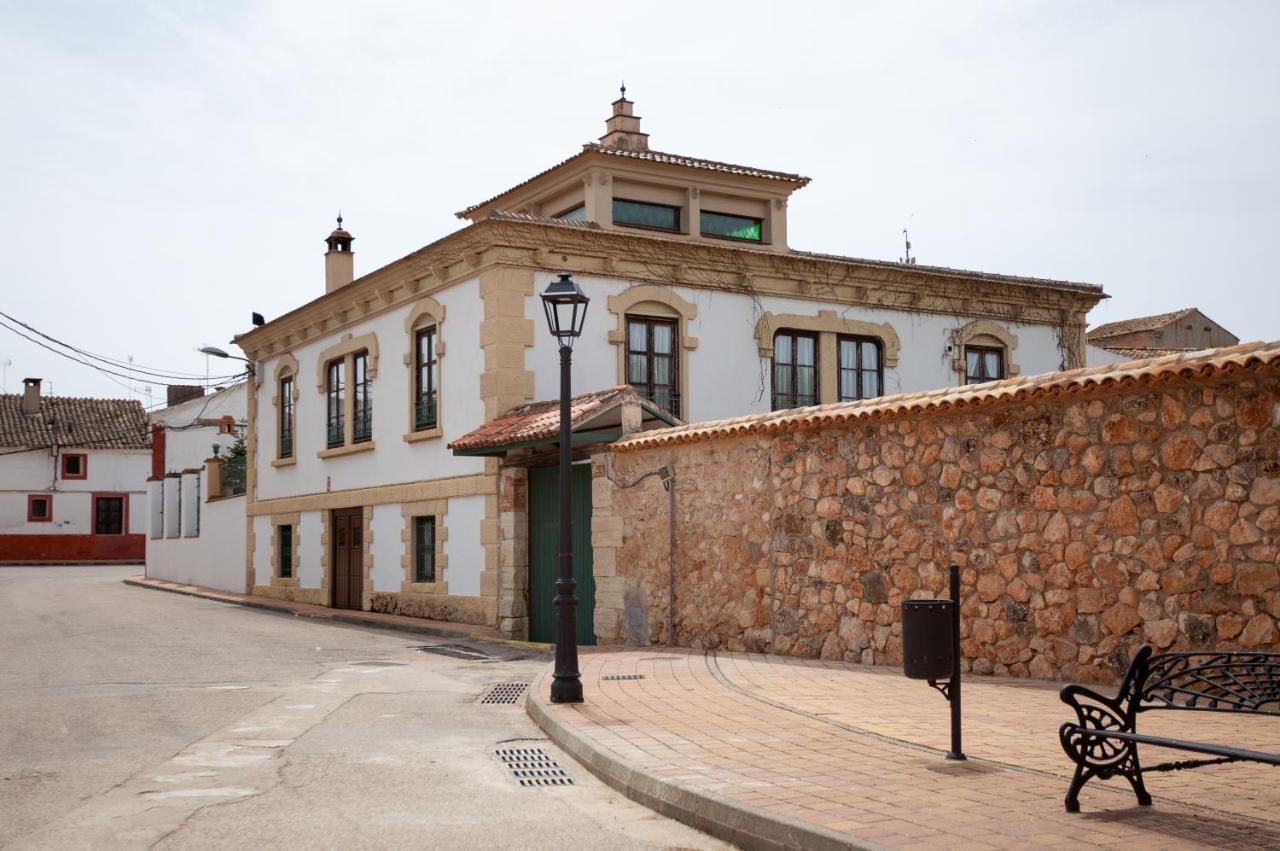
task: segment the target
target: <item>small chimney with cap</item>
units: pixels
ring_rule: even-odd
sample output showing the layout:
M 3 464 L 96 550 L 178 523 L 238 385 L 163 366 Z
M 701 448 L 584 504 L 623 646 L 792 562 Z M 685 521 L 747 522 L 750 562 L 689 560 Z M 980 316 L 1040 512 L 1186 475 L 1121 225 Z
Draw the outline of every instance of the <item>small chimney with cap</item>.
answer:
M 325 275 L 326 293 L 330 293 L 354 281 L 354 269 L 352 249 L 353 236 L 342 227 L 343 219 L 340 211 L 337 217 L 337 227 L 325 240 L 328 247 L 325 257 Z
M 606 123 L 607 133 L 599 139 L 601 147 L 626 150 L 648 151 L 648 134 L 640 131 L 640 117 L 633 115 L 634 104 L 625 97 L 626 90 L 624 82 L 620 88 L 620 97 L 612 103 L 613 113 Z
M 24 378 L 24 391 L 21 403 L 21 411 L 24 415 L 31 416 L 39 415 L 41 411 L 41 378 Z

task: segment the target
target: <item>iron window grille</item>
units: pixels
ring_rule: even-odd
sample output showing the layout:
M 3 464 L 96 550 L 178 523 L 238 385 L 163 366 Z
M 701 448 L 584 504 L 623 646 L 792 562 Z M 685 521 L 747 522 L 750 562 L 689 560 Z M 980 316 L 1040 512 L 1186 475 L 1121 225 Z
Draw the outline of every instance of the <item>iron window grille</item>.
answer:
M 280 380 L 279 391 L 280 404 L 279 443 L 279 457 L 283 459 L 293 457 L 294 420 L 293 377 L 286 377 Z
M 965 345 L 964 349 L 966 369 L 966 384 L 976 384 L 1005 378 L 1004 363 L 1004 353 L 1003 348 Z
M 681 208 L 673 206 L 614 198 L 612 207 L 614 224 L 673 232 L 680 232 L 681 220 Z
M 762 243 L 763 231 L 763 223 L 762 219 L 704 210 L 700 212 L 700 232 L 702 236 Z
M 818 403 L 818 336 L 813 333 L 790 331 L 779 331 L 774 338 L 774 353 L 772 375 L 772 409 L 777 410 L 814 405 Z
M 436 581 L 435 574 L 435 518 L 431 516 L 420 516 L 414 518 L 413 542 L 414 548 L 414 583 L 431 583 Z
M 327 445 L 331 448 L 343 445 L 345 433 L 344 425 L 345 387 L 345 365 L 343 360 L 335 360 L 328 365 L 327 374 Z
M 119 535 L 124 534 L 124 498 L 117 496 L 99 496 L 94 499 L 94 535 Z
M 28 500 L 28 522 L 51 522 L 52 516 L 52 497 L 49 495 L 29 495 Z
M 679 347 L 677 323 L 673 320 L 628 316 L 627 324 L 626 380 L 640 395 L 680 418 Z
M 883 377 L 881 343 L 876 338 L 860 336 L 839 336 L 838 341 L 839 371 L 838 376 L 839 401 L 850 401 L 877 397 L 883 394 Z
M 437 326 L 430 326 L 417 332 L 415 340 L 415 411 L 414 424 L 415 430 L 423 430 L 438 427 L 437 350 Z
M 291 578 L 293 574 L 292 560 L 293 556 L 293 538 L 291 525 L 281 525 L 277 527 L 278 541 L 278 570 L 280 578 Z
M 353 422 L 353 443 L 366 442 L 372 439 L 372 421 L 373 411 L 372 382 L 368 369 L 368 352 L 358 352 L 353 359 L 354 399 Z

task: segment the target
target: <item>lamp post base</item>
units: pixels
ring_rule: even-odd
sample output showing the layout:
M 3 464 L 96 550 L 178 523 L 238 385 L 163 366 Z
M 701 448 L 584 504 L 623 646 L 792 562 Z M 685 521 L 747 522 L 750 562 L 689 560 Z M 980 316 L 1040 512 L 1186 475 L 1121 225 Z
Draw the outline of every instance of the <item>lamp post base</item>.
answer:
M 557 676 L 553 680 L 551 687 L 551 700 L 552 704 L 571 703 L 580 703 L 584 702 L 582 685 L 580 676 L 562 677 Z

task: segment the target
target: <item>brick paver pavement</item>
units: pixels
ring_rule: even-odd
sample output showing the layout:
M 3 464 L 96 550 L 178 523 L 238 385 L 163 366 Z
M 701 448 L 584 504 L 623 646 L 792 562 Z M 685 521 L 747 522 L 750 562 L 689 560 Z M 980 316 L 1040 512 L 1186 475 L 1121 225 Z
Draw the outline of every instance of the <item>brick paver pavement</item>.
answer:
M 1082 795 L 1083 814 L 1066 814 L 1062 804 L 1072 767 L 1057 743 L 1057 727 L 1072 714 L 1057 698 L 1058 685 L 981 677 L 965 679 L 965 750 L 972 759 L 962 764 L 941 759 L 950 741 L 947 702 L 923 682 L 906 680 L 899 671 L 760 655 L 656 649 L 586 651 L 581 658 L 587 704 L 547 708 L 557 722 L 569 725 L 597 750 L 680 786 L 706 790 L 766 813 L 788 816 L 890 847 L 1006 848 L 1094 846 L 1280 848 L 1280 771 L 1265 766 L 1238 764 L 1147 775 L 1147 787 L 1156 799 L 1154 807 L 1138 807 L 1126 781 L 1090 782 Z M 1280 718 L 1153 712 L 1142 715 L 1138 730 L 1280 752 Z M 1142 753 L 1147 765 L 1170 758 L 1171 752 L 1147 748 Z M 607 680 L 603 677 L 638 674 L 644 679 Z

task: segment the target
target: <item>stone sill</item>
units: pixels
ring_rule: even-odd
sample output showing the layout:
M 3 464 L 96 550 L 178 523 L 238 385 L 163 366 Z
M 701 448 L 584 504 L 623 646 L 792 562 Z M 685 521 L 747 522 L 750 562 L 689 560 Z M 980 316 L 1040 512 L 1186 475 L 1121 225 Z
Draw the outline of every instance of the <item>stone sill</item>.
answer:
M 299 578 L 295 576 L 291 577 L 281 577 L 277 575 L 272 575 L 270 582 L 271 587 L 284 587 L 295 588 L 299 587 Z
M 237 494 L 229 494 L 214 496 L 208 496 L 205 501 L 208 503 L 244 497 L 245 493 L 241 493 Z
M 366 451 L 371 451 L 375 449 L 375 442 L 371 440 L 364 442 L 335 447 L 317 452 L 317 458 L 324 459 L 344 456 Z
M 297 461 L 296 455 L 291 457 L 277 459 L 270 462 L 271 466 L 275 468 L 294 466 L 296 465 Z
M 432 596 L 448 596 L 446 580 L 440 579 L 435 582 L 427 583 L 402 582 L 400 593 L 405 594 L 414 594 Z
M 434 427 L 436 428 L 410 432 L 403 435 L 403 440 L 408 443 L 412 443 L 434 439 L 438 439 L 442 437 L 443 431 L 441 426 Z

